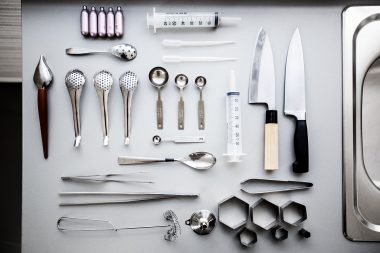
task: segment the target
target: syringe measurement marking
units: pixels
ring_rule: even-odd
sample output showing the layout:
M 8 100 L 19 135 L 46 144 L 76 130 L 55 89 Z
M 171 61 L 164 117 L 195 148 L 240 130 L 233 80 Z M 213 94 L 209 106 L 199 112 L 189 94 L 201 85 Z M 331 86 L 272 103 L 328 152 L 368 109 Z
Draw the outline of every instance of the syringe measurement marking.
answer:
M 240 145 L 240 130 L 239 132 L 240 126 L 239 124 L 240 120 L 239 100 L 239 98 L 238 97 L 230 96 L 229 111 L 231 113 L 230 116 L 231 121 L 229 125 L 230 131 L 230 137 L 229 135 L 230 140 L 229 142 L 236 145 Z
M 177 17 L 167 16 L 169 17 L 165 17 L 163 24 L 165 26 L 200 26 L 198 27 L 207 26 L 212 26 L 212 19 L 209 17 L 204 17 L 200 16 L 196 17 Z

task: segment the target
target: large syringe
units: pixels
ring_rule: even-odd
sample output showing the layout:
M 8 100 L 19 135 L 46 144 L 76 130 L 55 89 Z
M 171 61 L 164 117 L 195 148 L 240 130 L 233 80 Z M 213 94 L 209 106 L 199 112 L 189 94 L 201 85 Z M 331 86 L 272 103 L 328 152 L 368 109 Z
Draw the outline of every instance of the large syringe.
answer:
M 151 25 L 155 33 L 158 28 L 216 28 L 222 25 L 234 25 L 241 21 L 241 17 L 220 17 L 219 12 L 182 12 L 166 13 L 162 12 L 160 13 L 155 11 L 155 8 L 153 8 L 153 14 L 147 14 L 147 23 L 148 29 Z
M 226 95 L 226 110 L 227 132 L 227 153 L 223 155 L 226 156 L 229 162 L 234 163 L 241 162 L 241 157 L 245 155 L 242 151 L 242 136 L 241 117 L 241 113 L 240 92 L 236 88 L 235 72 L 231 69 L 230 80 L 230 89 Z

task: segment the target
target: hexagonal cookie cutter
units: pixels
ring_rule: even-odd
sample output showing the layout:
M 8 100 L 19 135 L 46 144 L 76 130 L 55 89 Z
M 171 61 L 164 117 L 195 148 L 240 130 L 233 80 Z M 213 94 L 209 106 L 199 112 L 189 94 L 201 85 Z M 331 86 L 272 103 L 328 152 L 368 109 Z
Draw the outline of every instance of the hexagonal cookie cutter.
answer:
M 292 226 L 298 226 L 304 221 L 307 219 L 307 215 L 306 206 L 297 202 L 293 201 L 289 201 L 280 207 L 280 215 L 281 221 Z
M 284 227 L 278 226 L 276 227 L 274 227 L 271 232 L 272 232 L 273 237 L 278 241 L 282 241 L 288 238 L 288 232 Z
M 231 196 L 221 201 L 218 205 L 218 220 L 223 224 L 232 229 L 235 229 L 240 227 L 246 224 L 248 220 L 249 208 L 249 204 L 239 198 L 235 196 Z
M 248 228 L 245 228 L 238 234 L 241 244 L 246 247 L 252 247 L 257 241 L 257 236 L 256 232 Z
M 250 207 L 251 209 L 251 214 L 252 222 L 256 225 L 265 230 L 268 230 L 276 226 L 278 223 L 280 215 L 279 207 L 265 199 L 262 198 L 257 201 Z

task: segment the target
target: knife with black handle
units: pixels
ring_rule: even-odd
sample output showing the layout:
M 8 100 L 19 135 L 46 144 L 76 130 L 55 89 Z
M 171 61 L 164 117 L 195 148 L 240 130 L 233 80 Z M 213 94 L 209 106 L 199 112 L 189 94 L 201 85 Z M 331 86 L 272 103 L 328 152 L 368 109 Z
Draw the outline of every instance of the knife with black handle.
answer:
M 284 111 L 286 115 L 293 116 L 296 118 L 296 123 L 294 137 L 294 146 L 295 160 L 293 163 L 293 172 L 298 173 L 305 173 L 309 171 L 308 135 L 306 119 L 305 79 L 302 43 L 299 29 L 297 28 L 294 33 L 289 46 L 286 65 L 285 88 L 285 100 Z

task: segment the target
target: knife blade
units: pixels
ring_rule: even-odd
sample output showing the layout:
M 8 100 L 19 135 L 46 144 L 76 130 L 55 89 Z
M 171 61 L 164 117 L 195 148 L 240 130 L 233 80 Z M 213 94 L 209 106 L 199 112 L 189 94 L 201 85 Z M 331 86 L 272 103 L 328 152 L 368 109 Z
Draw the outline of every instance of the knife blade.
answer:
M 291 41 L 289 45 L 286 63 L 285 80 L 285 96 L 284 111 L 285 115 L 294 116 L 296 119 L 296 124 L 294 136 L 294 150 L 296 159 L 293 163 L 293 171 L 296 173 L 305 173 L 309 171 L 308 164 L 309 166 L 308 155 L 308 139 L 306 117 L 305 86 L 304 59 L 303 55 L 302 42 L 298 27 L 293 34 Z
M 270 40 L 265 30 L 261 28 L 257 37 L 256 44 L 251 72 L 251 75 L 248 92 L 249 96 L 248 100 L 250 104 L 263 104 L 267 106 L 266 115 L 264 141 L 264 166 L 265 170 L 274 170 L 278 169 L 278 134 L 277 115 L 277 111 L 275 108 L 275 77 L 273 57 Z

